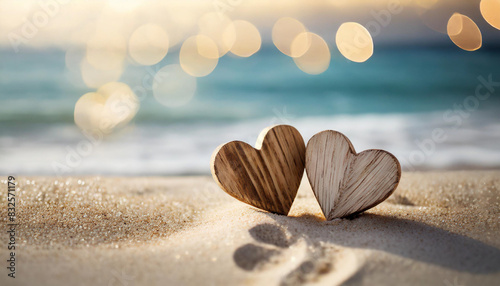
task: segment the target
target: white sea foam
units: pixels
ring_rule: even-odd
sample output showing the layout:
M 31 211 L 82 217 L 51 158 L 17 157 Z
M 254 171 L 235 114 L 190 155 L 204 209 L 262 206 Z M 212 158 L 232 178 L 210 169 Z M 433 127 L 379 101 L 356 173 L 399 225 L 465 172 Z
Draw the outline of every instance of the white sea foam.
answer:
M 444 121 L 442 112 L 421 114 L 349 115 L 322 117 L 306 117 L 287 120 L 273 118 L 228 122 L 194 122 L 190 123 L 134 125 L 94 145 L 71 124 L 47 124 L 37 130 L 24 131 L 17 134 L 15 138 L 6 134 L 0 134 L 0 162 L 0 173 L 7 174 L 101 174 L 124 175 L 162 175 L 209 174 L 209 162 L 212 151 L 220 144 L 234 140 L 241 140 L 253 145 L 261 129 L 271 124 L 284 123 L 293 125 L 302 133 L 306 142 L 317 132 L 328 129 L 340 131 L 349 137 L 358 152 L 374 148 L 387 150 L 395 155 L 401 162 L 404 170 L 487 168 L 500 168 L 500 124 L 491 119 L 495 114 L 477 112 L 467 119 L 459 126 Z M 432 131 L 441 128 L 446 140 L 440 142 L 432 141 Z M 84 146 L 92 146 L 90 150 L 80 149 Z M 418 142 L 427 142 L 420 148 Z M 54 166 L 58 166 L 59 173 L 54 171 Z

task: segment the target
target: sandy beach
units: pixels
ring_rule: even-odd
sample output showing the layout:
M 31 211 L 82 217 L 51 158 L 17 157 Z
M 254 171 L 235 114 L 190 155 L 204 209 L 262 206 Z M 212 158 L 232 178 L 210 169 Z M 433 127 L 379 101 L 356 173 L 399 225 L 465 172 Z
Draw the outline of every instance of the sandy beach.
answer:
M 289 217 L 263 212 L 239 202 L 220 190 L 210 177 L 66 177 L 16 177 L 18 184 L 16 270 L 15 280 L 7 276 L 6 261 L 7 257 L 6 192 L 2 192 L 0 214 L 3 221 L 0 236 L 3 245 L 0 251 L 2 263 L 0 285 L 262 285 L 353 285 L 498 285 L 500 278 L 500 171 L 470 171 L 468 172 L 404 173 L 398 189 L 387 201 L 355 218 L 325 221 L 308 183 L 304 179 Z M 2 179 L 2 186 L 6 189 L 6 181 Z

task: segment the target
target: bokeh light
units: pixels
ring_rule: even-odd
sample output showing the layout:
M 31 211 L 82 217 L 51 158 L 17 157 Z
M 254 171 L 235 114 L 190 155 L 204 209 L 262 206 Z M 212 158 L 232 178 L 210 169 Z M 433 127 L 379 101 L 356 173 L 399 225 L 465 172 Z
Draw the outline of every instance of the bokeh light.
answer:
M 102 86 L 95 92 L 86 93 L 79 99 L 75 105 L 74 114 L 74 120 L 77 126 L 81 129 L 88 132 L 97 133 L 104 135 L 109 133 L 116 129 L 125 125 L 133 119 L 139 108 L 139 102 L 136 96 L 127 84 L 116 82 L 111 82 Z
M 203 15 L 198 21 L 199 30 L 199 34 L 204 35 L 210 38 L 214 41 L 217 46 L 219 54 L 218 56 L 221 57 L 229 51 L 232 46 L 234 41 L 234 36 L 233 38 L 233 42 L 224 39 L 224 32 L 232 23 L 231 19 L 225 15 L 212 12 L 210 12 Z
M 306 41 L 303 46 L 295 50 L 295 53 L 292 53 L 291 47 L 294 40 L 299 34 L 307 32 L 307 30 L 303 24 L 299 21 L 293 18 L 288 17 L 284 17 L 279 19 L 274 25 L 272 31 L 272 39 L 274 44 L 282 53 L 291 57 L 298 57 L 302 55 L 306 52 L 309 47 L 310 43 Z M 300 47 L 297 44 L 296 47 Z
M 370 34 L 367 29 L 358 23 L 352 22 L 348 22 L 342 24 L 339 28 L 336 35 L 336 44 L 341 54 L 348 59 L 355 62 L 363 62 L 367 60 L 372 56 L 374 47 L 372 38 Z
M 163 105 L 169 107 L 178 107 L 187 104 L 193 97 L 197 87 L 196 78 L 193 77 L 184 72 L 180 65 L 176 64 L 173 64 L 162 67 L 156 74 L 153 83 L 153 94 L 156 100 Z
M 259 32 L 257 28 L 251 23 L 247 21 L 241 20 L 237 20 L 232 22 L 225 30 L 223 35 L 226 45 L 233 43 L 231 47 L 230 52 L 235 55 L 242 57 L 248 57 L 254 54 L 260 49 L 261 45 L 261 37 Z
M 303 55 L 307 52 L 310 47 L 311 43 L 311 34 L 306 32 L 303 32 L 296 36 L 291 45 L 290 50 L 293 58 L 299 57 Z
M 314 33 L 309 32 L 305 32 L 298 35 L 292 44 L 292 50 L 294 50 L 294 46 L 299 45 L 303 45 L 303 43 L 309 41 L 310 45 L 306 52 L 302 56 L 293 58 L 295 63 L 299 69 L 306 73 L 311 74 L 319 74 L 327 70 L 329 66 L 331 57 L 329 48 L 327 44 L 324 39 L 320 36 Z
M 198 36 L 193 36 L 185 40 L 179 52 L 179 59 L 182 69 L 191 76 L 201 77 L 210 74 L 215 68 L 217 66 L 219 53 L 217 46 L 212 39 L 204 35 L 196 35 Z
M 482 44 L 482 36 L 480 31 L 478 27 L 473 20 L 466 16 L 458 13 L 454 13 L 450 18 L 448 22 L 447 29 L 448 34 L 453 43 L 462 49 L 468 51 L 474 51 L 480 48 Z
M 462 18 L 460 14 L 455 14 L 451 17 L 450 18 L 447 27 L 447 32 L 450 37 L 459 35 L 462 32 L 463 28 L 463 22 Z
M 489 24 L 495 28 L 500 30 L 500 0 L 482 0 L 480 3 L 480 10 L 483 17 Z
M 129 40 L 129 53 L 132 59 L 138 63 L 144 65 L 153 65 L 159 62 L 164 58 L 168 51 L 169 45 L 169 41 L 168 36 L 163 28 L 154 24 L 146 24 L 137 28 L 132 34 Z

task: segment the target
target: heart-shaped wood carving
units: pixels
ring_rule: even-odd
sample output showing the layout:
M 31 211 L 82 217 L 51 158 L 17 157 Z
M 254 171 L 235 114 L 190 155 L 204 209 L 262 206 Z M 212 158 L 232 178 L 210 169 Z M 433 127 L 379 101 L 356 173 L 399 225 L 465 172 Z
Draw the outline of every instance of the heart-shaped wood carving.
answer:
M 357 154 L 349 139 L 341 133 L 329 130 L 314 135 L 307 144 L 306 155 L 306 172 L 315 195 L 327 220 L 344 217 L 362 212 L 377 205 L 389 197 L 395 190 L 400 180 L 401 174 L 401 167 L 395 156 L 386 151 L 377 149 L 367 150 Z
M 280 214 L 287 215 L 294 200 L 303 175 L 305 162 L 305 144 L 301 135 L 294 127 L 286 125 L 277 125 L 263 130 L 258 137 L 255 149 L 246 143 L 239 141 L 234 141 L 221 145 L 214 151 L 211 161 L 211 169 L 213 177 L 222 189 L 230 195 L 241 201 L 261 209 Z

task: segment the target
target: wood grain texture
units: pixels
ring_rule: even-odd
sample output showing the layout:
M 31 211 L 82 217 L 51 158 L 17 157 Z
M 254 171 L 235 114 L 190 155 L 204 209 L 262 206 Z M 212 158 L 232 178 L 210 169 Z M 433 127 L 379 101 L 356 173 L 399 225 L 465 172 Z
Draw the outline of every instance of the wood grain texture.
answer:
M 255 148 L 241 141 L 234 141 L 221 145 L 214 151 L 211 161 L 211 170 L 214 179 L 223 190 L 238 200 L 267 211 L 280 214 L 287 215 L 294 200 L 303 175 L 305 164 L 305 144 L 301 135 L 294 127 L 286 125 L 277 125 L 263 130 L 260 134 Z
M 367 150 L 357 154 L 349 139 L 341 133 L 329 130 L 314 135 L 307 144 L 306 155 L 306 172 L 317 200 L 327 220 L 349 216 L 364 211 L 377 205 L 389 197 L 395 190 L 400 180 L 401 174 L 401 167 L 395 156 L 386 151 L 377 149 Z

